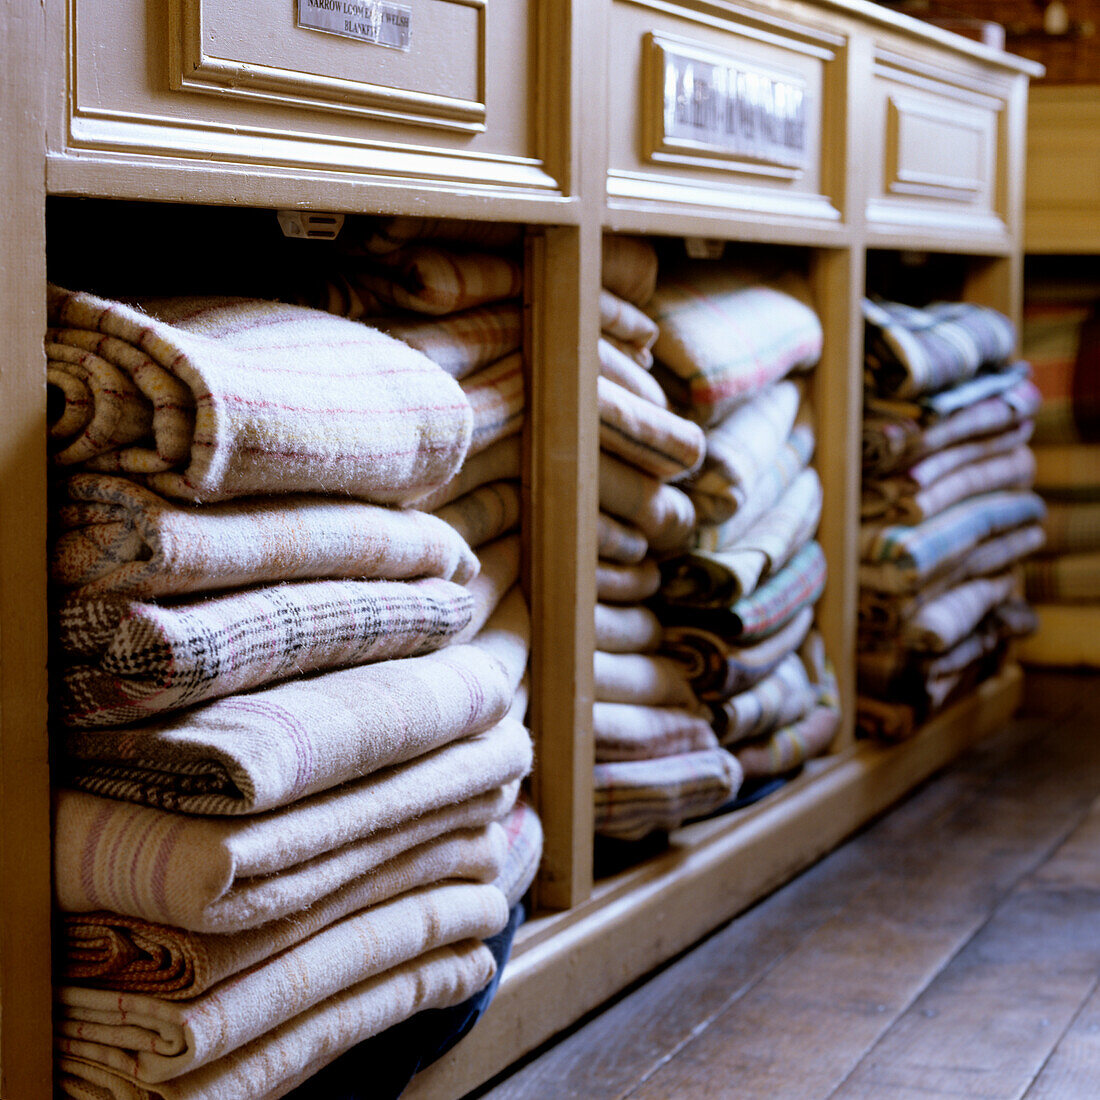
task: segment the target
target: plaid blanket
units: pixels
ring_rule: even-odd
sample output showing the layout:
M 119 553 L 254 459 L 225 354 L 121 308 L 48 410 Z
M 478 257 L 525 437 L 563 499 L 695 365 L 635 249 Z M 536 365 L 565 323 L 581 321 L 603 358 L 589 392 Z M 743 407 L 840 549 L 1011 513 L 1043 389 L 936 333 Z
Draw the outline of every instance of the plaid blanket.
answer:
M 1009 600 L 1016 592 L 1020 580 L 1012 573 L 1004 573 L 997 576 L 976 578 L 957 585 L 927 602 L 905 622 L 901 634 L 901 643 L 913 651 L 942 653 L 953 648 L 971 634 L 993 609 Z
M 606 289 L 601 289 L 599 297 L 600 331 L 621 343 L 639 350 L 650 350 L 658 337 L 658 328 L 654 321 L 633 304 L 619 297 Z
M 1084 502 L 1076 503 L 1047 500 L 1047 513 L 1043 525 L 1046 536 L 1046 551 L 1050 554 L 1085 552 L 1100 550 L 1100 502 Z
M 1029 378 L 1021 378 L 1001 394 L 979 401 L 943 418 L 915 416 L 910 413 L 865 412 L 862 436 L 862 462 L 865 476 L 883 476 L 907 468 L 925 456 L 941 452 L 962 442 L 1003 432 L 1026 420 L 1033 419 L 1041 404 L 1041 394 Z
M 502 480 L 488 483 L 460 497 L 439 509 L 434 515 L 453 528 L 468 546 L 475 550 L 488 542 L 513 531 L 519 526 L 521 507 L 519 482 L 512 480 Z
M 658 707 L 675 707 L 693 710 L 699 706 L 682 665 L 668 657 L 645 654 L 606 653 L 597 650 L 594 654 L 594 697 L 596 702 L 625 703 Z
M 598 602 L 595 606 L 595 640 L 597 649 L 607 653 L 642 653 L 657 650 L 661 639 L 661 624 L 654 612 L 644 606 L 617 606 Z
M 596 763 L 653 759 L 716 749 L 718 743 L 710 726 L 700 712 L 674 707 L 663 707 L 634 704 L 597 702 L 593 706 Z
M 427 241 L 466 245 L 488 250 L 519 248 L 523 240 L 523 227 L 509 223 L 476 221 L 462 219 L 394 216 L 375 218 L 362 225 L 345 224 L 340 243 L 344 250 L 353 254 L 361 252 L 371 255 L 384 255 L 417 241 Z
M 1016 342 L 1016 329 L 1007 317 L 993 309 L 967 303 L 945 302 L 917 308 L 897 303 L 864 299 L 863 312 L 866 328 L 867 365 L 872 388 L 882 394 L 909 397 L 945 389 L 971 378 L 984 366 L 1003 363 L 1012 352 Z
M 61 986 L 54 992 L 58 1007 L 54 1025 L 60 1052 L 104 1065 L 144 1085 L 170 1081 L 213 1062 L 353 986 L 440 947 L 468 939 L 484 939 L 498 932 L 507 922 L 508 910 L 503 894 L 492 885 L 445 883 L 421 888 L 343 918 L 187 1002 L 169 1001 L 145 994 Z
M 626 352 L 609 338 L 601 337 L 598 342 L 598 355 L 601 375 L 607 378 L 642 398 L 661 408 L 667 409 L 669 404 L 663 389 L 645 366 L 639 363 L 637 354 L 631 354 Z
M 632 604 L 647 599 L 658 591 L 661 582 L 660 571 L 655 561 L 647 558 L 635 564 L 624 564 L 602 561 L 597 561 L 596 574 L 597 599 L 607 603 Z
M 521 601 L 504 602 L 489 629 L 472 644 L 454 645 L 427 655 L 331 672 L 221 699 L 153 725 L 117 730 L 67 731 L 63 743 L 68 784 L 97 794 L 202 814 L 246 814 L 277 807 L 399 763 L 489 727 L 507 713 L 525 664 L 502 652 L 500 634 L 526 657 L 526 610 Z
M 673 401 L 704 426 L 712 426 L 768 385 L 796 370 L 813 366 L 820 357 L 823 337 L 820 322 L 811 304 L 807 280 L 790 272 L 774 279 L 708 262 L 682 265 L 661 275 L 648 311 L 661 330 L 653 351 L 657 362 L 654 369 Z
M 494 362 L 520 350 L 522 342 L 522 312 L 519 303 L 505 301 L 431 319 L 420 317 L 372 318 L 371 325 L 421 352 L 454 378 L 460 379 Z
M 699 699 L 708 703 L 720 703 L 758 683 L 775 670 L 783 660 L 803 643 L 813 623 L 813 608 L 805 607 L 787 624 L 770 637 L 750 645 L 731 644 L 719 635 L 698 626 L 678 626 L 665 628 L 662 651 L 682 667 Z
M 257 926 L 302 909 L 405 852 L 454 830 L 479 826 L 500 819 L 514 804 L 518 782 L 531 765 L 531 740 L 525 728 L 507 718 L 489 731 L 450 743 L 416 759 L 266 813 L 229 818 L 182 814 L 70 790 L 55 793 L 54 888 L 59 909 L 69 913 L 104 909 L 197 931 L 230 932 Z
M 72 1054 L 60 1054 L 57 1064 L 57 1083 L 61 1093 L 79 1100 L 227 1100 L 276 1100 L 349 1048 L 424 1010 L 460 1004 L 490 982 L 497 968 L 491 951 L 480 941 L 469 939 L 427 953 L 332 996 L 218 1060 L 173 1080 L 148 1087 L 133 1085 L 131 1075 Z
M 601 509 L 636 526 L 644 535 L 653 550 L 671 550 L 683 546 L 690 536 L 695 522 L 695 511 L 689 498 L 674 486 L 666 484 L 602 450 L 599 460 L 599 504 Z
M 463 379 L 460 385 L 471 407 L 473 422 L 468 455 L 472 457 L 502 439 L 521 431 L 525 413 L 525 387 L 523 354 L 515 353 Z
M 655 830 L 672 830 L 690 819 L 702 816 L 719 807 L 739 790 L 743 777 L 738 761 L 723 749 L 715 748 L 707 751 L 685 753 L 653 760 L 639 760 L 597 764 L 594 769 L 595 831 L 599 835 L 637 841 Z
M 436 578 L 416 581 L 314 581 L 233 592 L 214 598 L 167 606 L 118 598 L 68 598 L 56 611 L 54 639 L 72 663 L 60 670 L 59 712 L 65 724 L 79 726 L 116 726 L 312 672 L 422 654 L 441 648 L 470 622 L 475 601 L 465 588 Z
M 1026 588 L 1029 599 L 1042 603 L 1087 602 L 1100 602 L 1100 551 L 1094 550 L 1033 559 L 1025 563 Z
M 449 880 L 491 884 L 501 875 L 505 860 L 505 835 L 500 824 L 494 823 L 449 832 L 406 852 L 358 877 L 311 906 L 253 928 L 233 933 L 201 933 L 105 910 L 61 916 L 56 971 L 61 982 L 91 988 L 152 995 L 163 1001 L 190 1001 L 230 977 L 268 959 L 342 919 L 423 886 L 432 886 Z
M 644 535 L 633 526 L 601 511 L 597 516 L 597 536 L 598 556 L 607 561 L 622 564 L 635 564 L 642 561 L 648 550 L 648 543 Z
M 810 681 L 806 665 L 797 653 L 790 653 L 779 662 L 774 671 L 749 688 L 713 706 L 713 727 L 723 746 L 731 747 L 748 740 L 763 737 L 804 717 L 817 702 L 818 690 Z
M 864 586 L 892 592 L 913 592 L 921 587 L 938 572 L 946 571 L 963 559 L 984 540 L 1024 525 L 1041 521 L 1045 512 L 1041 499 L 1033 493 L 1002 491 L 972 497 L 915 526 L 864 524 L 860 537 L 860 583 Z
M 972 377 L 936 391 L 923 393 L 908 398 L 884 396 L 873 391 L 865 392 L 864 397 L 865 412 L 871 415 L 908 417 L 926 424 L 945 419 L 990 397 L 1012 392 L 1024 380 L 1031 377 L 1030 365 L 1021 360 L 1006 365 L 1000 364 Z
M 521 475 L 522 457 L 521 439 L 517 433 L 505 437 L 469 458 L 454 477 L 434 491 L 416 499 L 412 507 L 427 512 L 433 512 L 484 485 L 499 480 L 519 480 Z
M 504 863 L 493 884 L 503 894 L 510 910 L 517 905 L 530 888 L 535 878 L 541 859 L 544 837 L 542 825 L 538 815 L 532 807 L 521 797 L 509 813 L 500 823 L 505 835 L 505 848 Z
M 466 457 L 472 422 L 469 406 L 457 383 L 422 354 L 368 327 L 300 307 L 230 298 L 181 298 L 146 302 L 144 311 L 86 294 L 49 288 L 47 344 L 80 348 L 88 362 L 105 361 L 132 380 L 150 417 L 150 447 L 114 436 L 115 408 L 94 408 L 79 436 L 53 455 L 56 463 L 83 462 L 103 472 L 121 471 L 145 476 L 151 487 L 171 497 L 204 502 L 263 493 L 312 492 L 344 494 L 383 503 L 405 503 L 450 479 Z
M 399 580 L 432 575 L 464 584 L 477 573 L 477 559 L 457 532 L 433 516 L 355 501 L 299 495 L 259 498 L 195 508 L 170 502 L 128 479 L 102 474 L 78 474 L 64 481 L 66 498 L 56 513 L 62 531 L 51 548 L 50 579 L 84 597 L 118 593 L 142 599 L 306 578 L 373 578 Z
M 810 607 L 819 599 L 825 583 L 826 567 L 824 553 L 817 541 L 810 541 L 797 552 L 788 564 L 752 593 L 725 607 L 699 599 L 670 601 L 661 592 L 662 604 L 659 610 L 663 623 L 696 625 L 729 641 L 750 644 L 768 637 L 787 624 L 805 608 Z
M 619 297 L 641 308 L 646 306 L 654 291 L 658 272 L 658 259 L 653 245 L 645 238 L 604 234 L 602 241 L 602 285 Z
M 699 426 L 635 394 L 601 375 L 597 380 L 600 446 L 606 452 L 610 452 L 663 482 L 681 477 L 697 468 L 702 461 L 705 449 L 705 438 Z

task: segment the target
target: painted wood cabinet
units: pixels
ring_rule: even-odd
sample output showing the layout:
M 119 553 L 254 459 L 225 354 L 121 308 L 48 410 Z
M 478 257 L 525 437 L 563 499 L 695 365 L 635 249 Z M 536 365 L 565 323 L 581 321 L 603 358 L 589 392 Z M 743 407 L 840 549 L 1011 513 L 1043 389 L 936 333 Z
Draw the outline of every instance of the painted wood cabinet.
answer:
M 49 795 L 46 702 L 47 687 L 44 308 L 47 197 L 502 220 L 526 225 L 529 403 L 524 494 L 525 578 L 534 618 L 531 722 L 538 762 L 534 787 L 547 838 L 536 915 L 523 929 L 496 1003 L 470 1038 L 413 1084 L 411 1097 L 457 1097 L 796 872 L 1010 713 L 1019 696 L 1014 667 L 900 747 L 858 744 L 852 734 L 862 357 L 859 299 L 876 258 L 938 253 L 952 265 L 965 296 L 1019 316 L 1021 221 L 1027 83 L 1034 66 L 856 0 L 514 0 L 417 0 L 379 7 L 406 22 L 323 31 L 297 25 L 334 16 L 322 3 L 283 0 L 71 0 L 8 8 L 0 99 L 5 357 L 0 362 L 0 876 L 0 1096 L 32 1100 L 50 1096 Z M 776 795 L 741 813 L 680 829 L 665 852 L 611 877 L 594 876 L 592 852 L 592 662 L 598 429 L 595 397 L 601 238 L 611 231 L 788 249 L 810 272 L 825 332 L 825 354 L 813 381 L 825 506 L 821 535 L 831 578 L 818 614 L 840 677 L 846 720 L 833 751 Z M 769 103 L 769 132 L 752 136 L 721 113 L 745 102 L 730 89 L 744 86 Z M 671 86 L 687 72 L 707 74 L 711 92 L 678 114 Z M 174 263 L 152 240 L 119 240 L 145 262 Z

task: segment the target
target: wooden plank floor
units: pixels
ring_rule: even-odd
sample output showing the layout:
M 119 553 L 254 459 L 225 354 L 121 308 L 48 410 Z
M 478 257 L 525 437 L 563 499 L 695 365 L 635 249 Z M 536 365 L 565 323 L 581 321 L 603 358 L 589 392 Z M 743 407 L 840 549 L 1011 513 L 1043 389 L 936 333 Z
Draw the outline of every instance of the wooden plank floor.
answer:
M 1048 1100 L 1100 1098 L 1100 676 L 1039 672 L 1029 675 L 1025 705 L 1019 717 L 813 867 L 512 1071 L 473 1095 L 488 1100 L 766 1100 L 927 1100 L 931 1097 Z

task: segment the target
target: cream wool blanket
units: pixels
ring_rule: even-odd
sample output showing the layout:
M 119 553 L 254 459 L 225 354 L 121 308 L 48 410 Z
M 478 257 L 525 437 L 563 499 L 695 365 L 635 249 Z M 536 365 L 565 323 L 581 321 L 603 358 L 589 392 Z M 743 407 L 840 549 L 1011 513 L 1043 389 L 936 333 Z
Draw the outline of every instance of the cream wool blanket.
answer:
M 594 655 L 594 694 L 597 702 L 630 703 L 642 705 L 679 707 L 691 710 L 697 709 L 698 703 L 683 667 L 668 657 L 639 654 L 608 653 L 596 651 Z
M 357 236 L 350 225 L 346 224 L 341 239 L 342 244 L 347 238 L 353 243 L 346 249 L 352 254 L 384 255 L 417 241 L 456 243 L 488 250 L 506 250 L 519 248 L 523 241 L 523 227 L 509 223 L 487 222 L 453 218 L 425 218 L 409 216 L 387 216 L 370 220 Z
M 683 546 L 690 537 L 695 521 L 695 511 L 690 499 L 676 487 L 664 484 L 657 479 L 603 451 L 599 459 L 599 503 L 601 509 L 637 527 L 654 550 L 672 550 Z
M 66 984 L 154 996 L 161 1002 L 193 1000 L 230 976 L 253 967 L 347 917 L 418 888 L 450 880 L 489 883 L 499 878 L 506 857 L 505 836 L 499 823 L 447 832 L 352 880 L 329 895 L 284 917 L 235 933 L 203 933 L 106 911 L 62 916 L 57 973 Z
M 482 486 L 498 480 L 517 480 L 521 477 L 522 455 L 521 439 L 517 433 L 502 439 L 470 458 L 450 481 L 436 490 L 416 500 L 413 507 L 426 512 L 433 512 Z
M 75 1055 L 64 1054 L 58 1058 L 58 1085 L 64 1094 L 82 1100 L 276 1100 L 352 1046 L 423 1010 L 460 1004 L 489 983 L 496 969 L 492 953 L 478 940 L 467 940 L 426 953 L 331 997 L 219 1059 L 173 1080 L 152 1085 L 136 1084 L 130 1076 Z
M 502 614 L 509 616 L 510 627 L 523 638 L 525 652 L 529 633 L 526 609 L 522 596 L 516 588 L 520 571 L 520 539 L 518 535 L 508 535 L 485 545 L 478 550 L 481 569 L 478 576 L 467 589 L 473 600 L 473 609 L 470 622 L 455 636 L 458 643 L 474 642 L 479 634 L 497 612 L 506 594 L 511 593 L 514 600 Z M 509 678 L 513 691 L 520 678 L 512 673 Z
M 72 663 L 60 670 L 61 689 L 58 709 L 64 722 L 75 727 L 120 725 L 313 672 L 422 655 L 446 645 L 470 623 L 475 601 L 469 589 L 430 577 L 416 581 L 312 581 L 243 591 L 169 607 L 116 597 L 65 600 L 57 611 L 54 639 Z
M 624 564 L 598 560 L 596 570 L 597 600 L 618 604 L 630 604 L 639 602 L 652 596 L 659 590 L 661 579 L 659 568 L 654 560 L 648 558 L 635 564 Z
M 646 306 L 654 291 L 658 272 L 658 257 L 653 245 L 646 238 L 604 234 L 602 241 L 602 285 L 619 297 L 641 308 Z
M 502 480 L 484 485 L 440 508 L 434 515 L 452 527 L 471 549 L 476 550 L 484 544 L 514 530 L 519 525 L 521 511 L 520 488 L 518 481 Z
M 520 797 L 511 811 L 500 823 L 505 835 L 505 854 L 503 868 L 493 884 L 505 897 L 509 909 L 514 908 L 528 891 L 536 876 L 543 850 L 544 835 L 540 819 L 535 810 Z
M 597 550 L 599 558 L 618 564 L 637 564 L 644 559 L 648 551 L 648 543 L 644 535 L 632 525 L 600 511 L 597 516 Z
M 597 650 L 611 653 L 641 653 L 655 651 L 660 644 L 662 629 L 656 614 L 645 606 L 619 606 L 597 603 L 595 607 L 595 637 Z
M 631 303 L 621 298 L 605 288 L 601 290 L 599 297 L 600 326 L 603 333 L 614 339 L 620 344 L 629 346 L 635 354 L 650 350 L 658 337 L 658 328 L 652 319 Z
M 463 379 L 461 386 L 472 410 L 473 424 L 468 456 L 476 455 L 494 443 L 522 430 L 525 408 L 525 384 L 523 356 L 515 353 Z
M 51 579 L 85 597 L 117 592 L 141 599 L 299 579 L 342 578 L 408 579 L 434 575 L 463 585 L 477 573 L 477 558 L 454 529 L 432 516 L 357 501 L 301 495 L 256 498 L 198 507 L 168 501 L 129 479 L 101 474 L 78 474 L 64 481 L 67 498 L 57 511 L 62 532 L 53 546 L 50 563 Z
M 145 1084 L 167 1081 L 206 1065 L 359 983 L 447 944 L 492 936 L 507 923 L 508 909 L 504 896 L 493 885 L 453 884 L 427 886 L 346 917 L 187 1002 L 166 1001 L 149 995 L 60 986 L 54 993 L 60 1009 L 54 1024 L 61 1052 L 100 1063 Z
M 598 356 L 601 375 L 662 409 L 668 409 L 668 400 L 662 388 L 645 367 L 638 363 L 636 357 L 624 351 L 609 338 L 601 337 L 598 343 Z
M 636 704 L 596 702 L 593 706 L 593 725 L 597 763 L 661 758 L 682 753 L 711 750 L 717 747 L 718 743 L 708 721 L 702 716 L 703 710 L 693 711 L 682 708 L 650 706 Z
M 427 655 L 331 672 L 217 700 L 156 724 L 119 730 L 69 731 L 64 742 L 70 784 L 109 797 L 144 802 L 190 813 L 239 814 L 271 809 L 413 758 L 442 745 L 488 728 L 506 714 L 522 672 L 506 668 L 488 649 L 475 643 L 451 646 Z
M 516 783 L 531 764 L 531 741 L 524 727 L 508 718 L 490 731 L 451 744 L 408 763 L 280 809 L 244 818 L 189 816 L 70 791 L 59 791 L 55 807 L 54 889 L 60 910 L 81 913 L 102 908 L 197 931 L 228 932 L 249 928 L 286 915 L 329 894 L 402 853 L 443 834 L 500 818 L 514 803 Z
M 148 428 L 142 437 L 115 436 L 116 409 L 97 403 L 89 389 L 89 419 L 53 457 L 58 464 L 86 463 L 96 469 L 144 475 L 151 488 L 175 498 L 203 502 L 266 493 L 341 493 L 379 503 L 405 503 L 447 481 L 463 463 L 469 444 L 473 416 L 458 384 L 426 357 L 398 341 L 362 325 L 303 307 L 238 299 L 169 299 L 146 302 L 144 311 L 86 294 L 49 288 L 47 350 L 54 371 L 64 366 L 52 350 L 58 346 L 82 350 L 88 363 L 103 362 L 127 377 L 141 394 L 123 398 L 128 409 L 138 404 L 148 413 Z
M 816 703 L 819 694 L 810 679 L 806 665 L 798 653 L 789 653 L 771 673 L 752 686 L 713 706 L 715 719 L 714 728 L 724 746 L 730 747 L 751 739 L 765 736 L 804 717 Z

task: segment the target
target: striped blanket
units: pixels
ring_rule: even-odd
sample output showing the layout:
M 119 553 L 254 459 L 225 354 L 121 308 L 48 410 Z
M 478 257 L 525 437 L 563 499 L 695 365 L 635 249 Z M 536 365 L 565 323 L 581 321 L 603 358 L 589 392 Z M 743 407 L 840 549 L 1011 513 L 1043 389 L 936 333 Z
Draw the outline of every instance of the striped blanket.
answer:
M 641 562 L 648 550 L 648 543 L 644 535 L 632 525 L 600 511 L 597 516 L 597 541 L 598 557 L 606 561 L 621 564 L 635 564 Z
M 1031 376 L 1030 367 L 1026 362 L 1018 361 L 1006 365 L 999 364 L 972 377 L 936 391 L 922 393 L 908 398 L 884 396 L 871 391 L 864 394 L 865 412 L 870 415 L 909 417 L 926 424 L 945 419 L 988 398 L 1015 391 L 1016 387 Z
M 601 509 L 637 527 L 654 550 L 671 550 L 682 547 L 689 538 L 695 523 L 695 510 L 689 498 L 674 486 L 663 484 L 657 479 L 603 451 L 599 459 L 599 504 Z
M 722 748 L 686 753 L 653 760 L 639 760 L 597 764 L 594 770 L 595 830 L 598 835 L 627 840 L 639 840 L 654 831 L 674 829 L 690 819 L 700 817 L 718 808 L 740 788 L 743 777 L 738 761 Z
M 500 822 L 505 836 L 505 851 L 503 865 L 493 884 L 504 896 L 509 908 L 513 909 L 527 893 L 535 879 L 542 856 L 544 837 L 542 825 L 537 813 L 521 796 L 512 809 Z
M 597 763 L 651 759 L 715 749 L 718 744 L 710 725 L 700 712 L 677 707 L 651 706 L 637 704 L 596 702 L 593 706 L 593 725 Z
M 417 241 L 430 241 L 464 245 L 487 250 L 505 250 L 518 248 L 523 242 L 523 227 L 509 223 L 446 218 L 425 218 L 406 216 L 377 217 L 361 225 L 346 224 L 340 239 L 341 248 L 352 254 L 384 255 Z
M 286 916 L 315 902 L 396 857 L 446 833 L 499 820 L 514 804 L 518 782 L 531 766 L 531 741 L 524 726 L 507 719 L 490 730 L 452 743 L 416 759 L 266 813 L 229 818 L 181 814 L 70 790 L 58 791 L 55 800 L 54 888 L 59 909 L 68 913 L 105 909 L 201 932 L 234 932 Z
M 772 672 L 747 689 L 713 706 L 713 727 L 723 746 L 731 747 L 748 740 L 763 737 L 804 717 L 817 702 L 818 692 L 810 677 L 805 663 L 798 653 L 790 653 L 782 659 Z
M 642 362 L 645 357 L 638 359 L 638 353 L 648 352 L 656 341 L 658 334 L 658 328 L 655 322 L 632 303 L 621 298 L 605 288 L 600 291 L 599 299 L 600 328 L 604 335 L 613 338 L 619 345 L 628 345 L 636 362 Z
M 684 669 L 681 664 L 667 657 L 647 654 L 611 653 L 596 651 L 594 655 L 594 697 L 597 702 L 626 703 L 658 707 L 676 707 L 692 710 L 697 709 L 698 703 Z
M 452 527 L 470 548 L 476 550 L 484 544 L 516 529 L 520 522 L 521 504 L 519 481 L 501 480 L 488 483 L 456 499 L 438 510 L 434 515 Z
M 450 880 L 492 884 L 503 871 L 505 835 L 500 824 L 494 823 L 445 833 L 350 881 L 313 905 L 258 926 L 233 933 L 204 933 L 104 910 L 61 916 L 57 967 L 58 978 L 65 984 L 155 996 L 162 1001 L 191 1001 L 233 975 L 264 961 L 347 917 L 418 888 Z
M 919 610 L 904 623 L 900 637 L 901 644 L 913 651 L 936 653 L 943 653 L 955 647 L 974 631 L 990 612 L 1010 599 L 1016 592 L 1020 581 L 1012 572 L 990 577 L 981 577 L 961 583 L 925 603 Z
M 424 1010 L 451 1006 L 467 1000 L 491 980 L 497 968 L 492 953 L 481 941 L 469 939 L 426 953 L 329 998 L 212 1063 L 170 1081 L 151 1086 L 134 1086 L 131 1075 L 72 1054 L 60 1054 L 57 1063 L 57 1084 L 61 1094 L 81 1100 L 276 1100 L 349 1048 Z
M 598 342 L 598 355 L 601 375 L 661 408 L 669 408 L 668 399 L 660 385 L 645 366 L 639 364 L 637 352 L 629 353 L 623 350 L 610 338 L 601 337 Z M 650 358 L 652 353 L 647 350 L 647 354 Z
M 654 612 L 645 606 L 616 606 L 597 602 L 595 609 L 595 640 L 597 650 L 609 653 L 642 653 L 657 650 L 661 639 L 661 624 Z
M 447 481 L 464 462 L 473 418 L 458 384 L 426 357 L 398 341 L 365 326 L 301 307 L 231 298 L 181 298 L 146 302 L 143 311 L 91 295 L 49 288 L 47 354 L 58 370 L 76 355 L 86 376 L 79 410 L 87 419 L 53 455 L 55 463 L 142 475 L 154 490 L 179 499 L 208 502 L 255 494 L 302 492 L 344 494 L 381 503 L 405 503 Z M 61 419 L 70 422 L 76 408 L 67 390 Z M 144 427 L 134 427 L 140 409 Z
M 484 485 L 499 480 L 520 480 L 522 461 L 521 439 L 517 433 L 505 437 L 469 458 L 454 477 L 441 487 L 413 501 L 414 508 L 427 512 L 433 512 Z
M 863 300 L 863 312 L 866 328 L 866 355 L 872 388 L 882 394 L 909 397 L 942 390 L 971 378 L 984 366 L 1003 363 L 1013 351 L 1016 341 L 1015 327 L 1007 317 L 993 309 L 968 303 L 944 302 L 918 308 L 892 302 Z
M 660 275 L 655 295 L 647 308 L 661 330 L 654 349 L 660 379 L 673 401 L 704 426 L 712 426 L 766 386 L 797 370 L 813 366 L 820 357 L 823 338 L 820 321 L 811 305 L 807 280 L 791 272 L 772 279 L 708 262 L 684 264 Z
M 525 386 L 523 354 L 515 353 L 464 378 L 461 387 L 469 403 L 472 413 L 472 429 L 468 455 L 472 457 L 499 441 L 522 430 L 525 412 Z
M 162 605 L 119 598 L 69 598 L 58 607 L 53 638 L 71 663 L 59 671 L 58 713 L 67 725 L 110 726 L 145 720 L 159 714 L 313 672 L 426 654 L 446 644 L 470 622 L 474 601 L 467 589 L 444 580 L 424 579 L 416 581 L 314 581 L 245 590 L 183 604 Z
M 445 945 L 494 935 L 507 923 L 508 907 L 503 894 L 493 886 L 468 883 L 442 883 L 410 892 L 345 917 L 186 1002 L 165 1000 L 146 994 L 61 986 L 54 992 L 58 1007 L 54 1023 L 60 1052 L 103 1065 L 144 1085 L 170 1081 L 211 1063 L 358 984 Z
M 605 561 L 597 561 L 596 575 L 597 599 L 608 603 L 625 604 L 637 603 L 654 595 L 660 587 L 661 579 L 659 568 L 654 560 L 648 558 L 635 564 L 622 564 Z
M 117 730 L 68 730 L 63 740 L 67 783 L 101 795 L 202 814 L 246 814 L 277 807 L 402 762 L 489 727 L 507 713 L 526 663 L 510 655 L 511 667 L 505 665 L 496 635 L 516 637 L 519 657 L 526 658 L 527 617 L 521 598 L 504 603 L 485 634 L 469 645 L 453 645 L 431 654 L 326 673 L 211 702 L 158 724 Z
M 619 297 L 639 307 L 645 307 L 654 292 L 658 270 L 658 258 L 653 245 L 645 238 L 604 234 L 602 241 L 602 285 Z
M 433 575 L 463 584 L 477 574 L 477 559 L 455 529 L 429 515 L 348 500 L 300 495 L 256 498 L 196 508 L 171 502 L 126 478 L 99 474 L 78 474 L 64 481 L 65 499 L 56 512 L 61 532 L 51 550 L 50 575 L 54 583 L 76 590 L 72 594 L 87 597 L 116 593 L 142 599 L 308 578 L 372 578 L 400 580 Z

